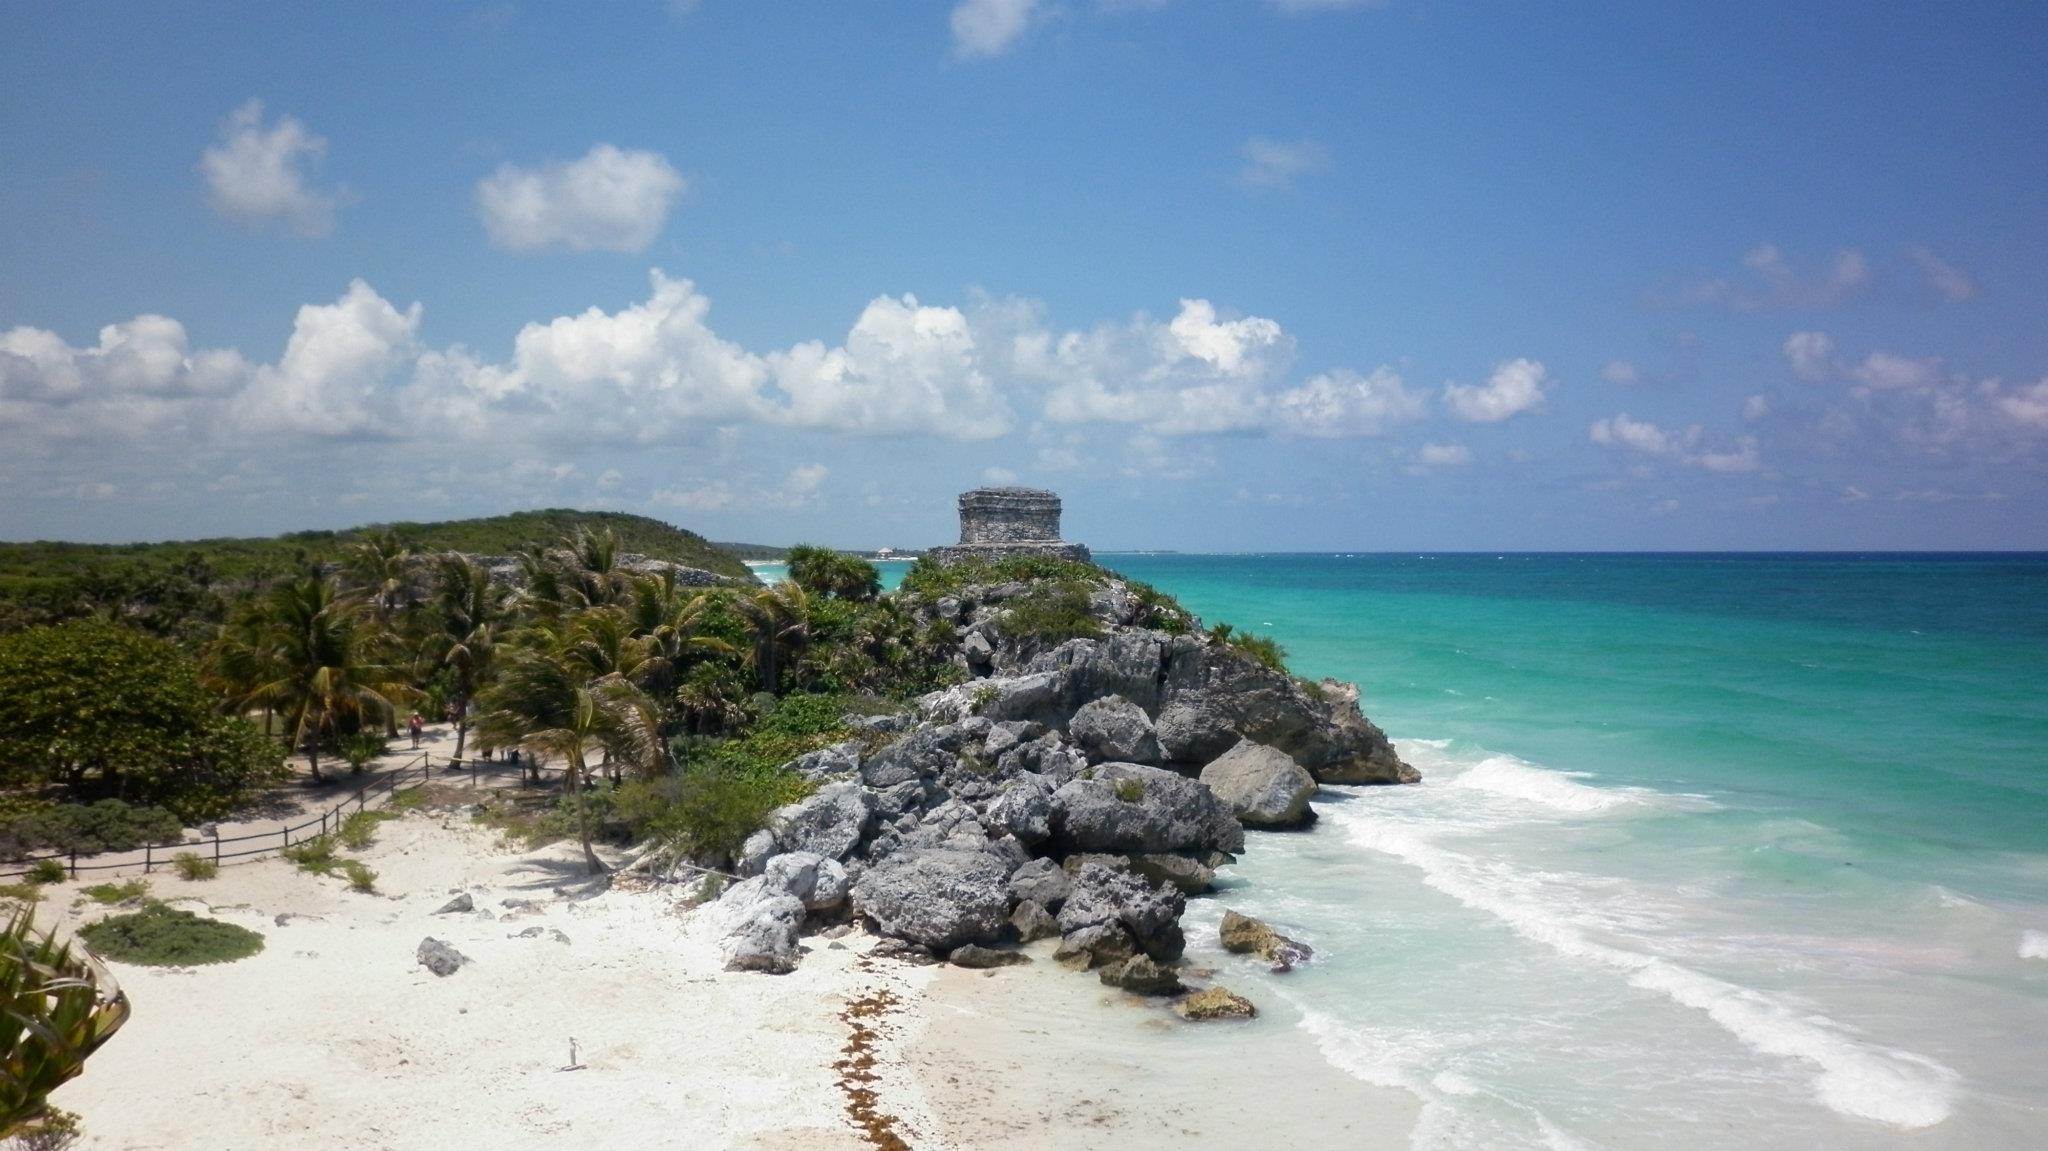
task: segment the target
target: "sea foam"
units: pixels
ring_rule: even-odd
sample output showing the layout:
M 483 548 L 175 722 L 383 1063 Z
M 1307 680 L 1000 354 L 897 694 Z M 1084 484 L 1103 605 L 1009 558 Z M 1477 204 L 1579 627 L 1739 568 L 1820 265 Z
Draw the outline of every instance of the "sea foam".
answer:
M 1538 767 L 1512 756 L 1494 755 L 1448 780 L 1444 786 L 1488 792 L 1570 813 L 1596 813 L 1640 804 L 1644 801 L 1635 794 L 1583 784 L 1571 774 Z
M 2048 960 L 2048 933 L 2031 929 L 2023 931 L 2018 949 L 2019 958 Z
M 1816 1098 L 1834 1112 L 1906 1128 L 1930 1127 L 1948 1118 L 1959 1076 L 1949 1068 L 1917 1054 L 1864 1044 L 1826 1016 L 1797 1008 L 1765 993 L 1697 972 L 1658 955 L 1604 943 L 1591 938 L 1568 904 L 1541 897 L 1542 877 L 1502 863 L 1483 861 L 1433 843 L 1430 831 L 1413 823 L 1339 811 L 1329 817 L 1345 826 L 1353 844 L 1398 858 L 1420 869 L 1425 883 L 1468 906 L 1496 917 L 1521 936 L 1564 954 L 1622 972 L 1632 986 L 1664 995 L 1676 1003 L 1701 1012 L 1750 1049 L 1765 1055 L 1802 1060 L 1816 1068 L 1811 1085 Z

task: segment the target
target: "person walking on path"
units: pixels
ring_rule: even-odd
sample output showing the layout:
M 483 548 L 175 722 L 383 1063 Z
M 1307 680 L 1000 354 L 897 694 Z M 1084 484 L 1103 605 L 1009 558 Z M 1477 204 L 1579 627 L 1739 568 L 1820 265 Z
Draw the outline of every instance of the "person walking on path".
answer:
M 412 749 L 417 750 L 420 746 L 423 733 L 424 721 L 422 717 L 417 711 L 410 715 L 409 728 L 412 744 Z

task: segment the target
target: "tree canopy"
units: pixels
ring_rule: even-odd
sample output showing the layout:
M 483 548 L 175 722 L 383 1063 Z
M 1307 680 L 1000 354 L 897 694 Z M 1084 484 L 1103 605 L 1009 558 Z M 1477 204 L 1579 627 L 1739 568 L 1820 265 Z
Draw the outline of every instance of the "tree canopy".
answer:
M 0 739 L 0 782 L 12 788 L 64 784 L 79 798 L 114 798 L 166 807 L 189 821 L 218 815 L 276 776 L 280 757 L 275 746 L 247 723 L 219 714 L 219 698 L 202 687 L 195 666 L 175 645 L 104 620 L 83 619 L 0 637 Z

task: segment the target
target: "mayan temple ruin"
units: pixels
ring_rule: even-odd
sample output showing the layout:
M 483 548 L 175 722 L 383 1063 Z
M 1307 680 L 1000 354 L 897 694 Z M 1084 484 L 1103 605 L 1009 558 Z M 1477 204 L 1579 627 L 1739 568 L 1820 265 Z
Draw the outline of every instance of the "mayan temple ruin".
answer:
M 1087 562 L 1091 555 L 1085 546 L 1060 539 L 1061 500 L 1056 493 L 1047 490 L 1017 487 L 988 487 L 964 492 L 959 496 L 960 544 L 930 549 L 926 556 L 942 566 L 968 558 L 998 559 L 1018 555 L 1039 555 Z

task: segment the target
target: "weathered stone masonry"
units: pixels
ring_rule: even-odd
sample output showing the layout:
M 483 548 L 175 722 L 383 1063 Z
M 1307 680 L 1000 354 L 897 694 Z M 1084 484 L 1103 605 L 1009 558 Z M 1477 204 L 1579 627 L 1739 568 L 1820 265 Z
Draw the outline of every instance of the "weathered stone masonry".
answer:
M 1014 555 L 1033 554 L 1084 561 L 1090 559 L 1087 547 L 1060 539 L 1061 502 L 1057 494 L 1046 490 L 1014 487 L 980 488 L 960 494 L 958 501 L 961 526 L 960 543 L 956 546 L 931 549 L 927 556 L 942 565 L 970 557 L 996 559 Z

